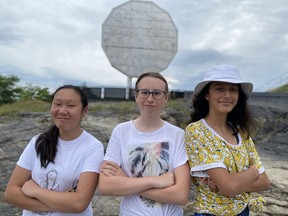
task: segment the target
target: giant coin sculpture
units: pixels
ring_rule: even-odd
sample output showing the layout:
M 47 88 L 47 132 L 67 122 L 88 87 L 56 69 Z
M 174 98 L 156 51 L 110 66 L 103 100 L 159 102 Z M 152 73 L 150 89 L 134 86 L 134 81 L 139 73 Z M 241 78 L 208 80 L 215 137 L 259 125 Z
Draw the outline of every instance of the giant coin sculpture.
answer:
M 102 25 L 102 47 L 106 55 L 112 66 L 124 74 L 128 76 L 128 85 L 131 84 L 131 77 L 137 77 L 145 72 L 160 72 L 168 67 L 168 66 L 177 52 L 178 32 L 174 23 L 169 14 L 164 10 L 152 2 L 132 0 L 112 9 L 112 10 Z

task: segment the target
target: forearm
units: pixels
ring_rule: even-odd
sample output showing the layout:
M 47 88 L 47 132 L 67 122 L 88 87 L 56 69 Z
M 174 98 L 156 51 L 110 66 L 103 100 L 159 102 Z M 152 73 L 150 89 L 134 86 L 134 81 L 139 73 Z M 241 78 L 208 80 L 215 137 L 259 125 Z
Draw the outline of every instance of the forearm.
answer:
M 172 186 L 167 188 L 161 189 L 151 189 L 144 191 L 138 194 L 140 195 L 153 200 L 160 203 L 175 204 L 181 205 L 185 205 L 188 201 L 189 198 L 190 188 L 189 188 L 185 190 L 180 190 L 176 188 L 178 187 Z
M 136 194 L 145 191 L 149 189 L 157 188 L 159 189 L 168 187 L 174 185 L 175 181 L 174 175 L 172 172 L 168 172 L 159 176 L 148 176 L 137 178 L 132 177 L 128 177 L 123 171 L 117 164 L 113 162 L 105 161 L 102 165 L 99 181 L 99 192 L 101 195 L 120 196 L 124 196 Z
M 31 198 L 23 194 L 20 187 L 11 188 L 9 191 L 5 191 L 4 197 L 5 201 L 18 207 L 24 209 L 32 211 L 37 211 L 42 212 L 46 211 L 50 211 L 54 210 L 50 208 L 46 205 L 40 201 L 34 198 Z
M 207 170 L 207 172 L 210 177 L 217 187 L 220 193 L 228 197 L 234 197 L 238 194 L 245 192 L 246 187 L 251 184 L 255 181 L 259 174 L 257 167 L 253 165 L 246 170 L 241 172 L 235 173 L 228 173 L 226 169 L 221 168 L 217 168 L 209 170 Z
M 121 176 L 110 176 L 108 177 L 103 174 L 100 174 L 99 185 L 99 192 L 101 195 L 116 196 L 124 196 L 139 193 L 152 188 L 156 185 L 154 183 L 155 181 L 155 177 L 151 177 L 133 178 Z
M 60 212 L 75 213 L 80 213 L 84 211 L 90 203 L 94 193 L 98 184 L 98 173 L 90 172 L 83 172 L 80 176 L 77 187 L 75 192 L 68 192 L 69 188 L 67 191 L 55 191 L 40 187 L 35 181 L 31 179 L 25 182 L 21 188 L 21 192 L 27 196 L 34 198 L 38 200 L 54 211 Z
M 87 207 L 91 201 L 87 201 L 87 198 L 83 197 L 80 192 L 59 192 L 41 188 L 40 188 L 35 192 L 34 197 L 42 202 L 49 207 L 55 211 L 59 212 L 72 213 L 80 213 L 84 211 Z
M 246 191 L 246 186 L 252 184 L 256 179 L 259 174 L 257 170 L 257 173 L 256 171 L 250 168 L 246 170 L 238 173 L 231 174 L 230 177 L 230 186 L 229 190 L 231 191 L 227 191 L 228 194 L 233 197 Z
M 245 192 L 257 192 L 261 191 L 268 190 L 271 185 L 270 181 L 266 173 L 265 172 L 263 173 L 256 178 L 256 179 L 253 183 L 246 185 Z
M 189 198 L 190 190 L 190 176 L 188 163 L 185 163 L 185 164 L 179 167 L 178 167 L 174 170 L 175 182 L 172 186 L 161 189 L 152 189 L 144 191 L 139 195 L 141 195 L 148 198 L 161 203 L 169 203 L 183 205 L 187 203 Z
M 231 178 L 239 185 L 239 187 L 247 186 L 245 185 L 250 184 L 256 180 L 259 175 L 258 169 L 254 166 L 252 167 L 254 168 L 250 167 L 248 169 L 241 172 L 231 174 Z M 256 168 L 256 172 L 255 170 Z

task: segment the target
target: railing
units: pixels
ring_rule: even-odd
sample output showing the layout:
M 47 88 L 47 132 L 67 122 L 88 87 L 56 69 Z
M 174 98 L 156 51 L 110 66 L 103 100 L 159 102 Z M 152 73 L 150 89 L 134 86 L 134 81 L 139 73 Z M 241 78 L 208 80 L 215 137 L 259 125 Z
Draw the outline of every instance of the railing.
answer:
M 86 87 L 82 89 L 86 92 L 89 101 L 112 100 L 126 100 L 126 88 L 90 88 Z M 288 106 L 288 93 L 275 93 L 257 92 L 253 92 L 250 98 L 249 99 L 250 102 L 258 102 L 270 104 L 280 105 L 284 105 Z M 185 98 L 192 99 L 193 93 L 193 91 L 171 91 L 170 98 L 172 99 Z M 129 99 L 127 100 L 134 100 L 134 89 L 129 89 Z
M 254 92 L 256 93 L 252 93 L 251 98 L 250 96 L 249 101 L 253 102 L 254 103 L 260 102 L 264 104 L 271 104 L 287 106 L 288 109 L 288 93 L 266 93 Z

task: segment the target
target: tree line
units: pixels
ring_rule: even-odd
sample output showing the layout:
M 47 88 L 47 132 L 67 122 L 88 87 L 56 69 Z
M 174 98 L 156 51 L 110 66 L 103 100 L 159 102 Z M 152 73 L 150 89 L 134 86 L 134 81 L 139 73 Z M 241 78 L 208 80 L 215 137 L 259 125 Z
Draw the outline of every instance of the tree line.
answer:
M 45 101 L 47 102 L 50 101 L 51 95 L 48 88 L 41 88 L 41 87 L 30 84 L 26 84 L 26 86 L 18 86 L 17 84 L 20 80 L 20 78 L 14 75 L 5 76 L 1 75 L 0 75 L 0 106 L 5 104 L 9 104 L 19 100 L 24 100 L 35 99 Z

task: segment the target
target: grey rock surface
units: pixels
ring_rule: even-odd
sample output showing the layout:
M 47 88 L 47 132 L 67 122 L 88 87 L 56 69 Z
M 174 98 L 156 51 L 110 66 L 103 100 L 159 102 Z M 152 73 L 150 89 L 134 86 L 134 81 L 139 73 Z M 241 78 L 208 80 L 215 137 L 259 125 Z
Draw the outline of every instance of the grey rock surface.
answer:
M 252 104 L 251 108 L 257 119 L 257 123 L 254 130 L 255 138 L 254 136 L 255 143 L 272 184 L 269 190 L 262 193 L 266 200 L 266 204 L 264 210 L 264 215 L 288 215 L 288 161 L 287 157 L 288 153 L 288 107 L 258 104 Z M 0 170 L 0 216 L 8 216 L 21 215 L 22 210 L 15 207 L 4 202 L 3 195 L 6 185 L 17 161 L 21 153 L 27 144 L 34 135 L 40 133 L 50 125 L 50 119 L 48 111 L 47 113 L 25 113 L 19 114 L 19 118 L 8 123 L 4 124 L 0 117 L 0 159 L 1 163 Z M 84 120 L 81 126 L 96 137 L 106 146 L 113 128 L 116 124 L 125 119 L 113 115 L 109 112 L 105 114 L 101 113 L 90 113 Z M 94 215 L 118 215 L 118 209 L 120 198 L 99 196 L 97 190 L 92 202 L 94 210 Z M 174 117 L 181 118 L 181 114 L 174 110 L 165 112 L 165 118 L 174 123 L 180 122 Z M 184 206 L 185 211 L 185 215 L 191 215 L 191 202 Z M 126 120 L 134 118 L 136 114 L 132 114 L 125 116 Z

